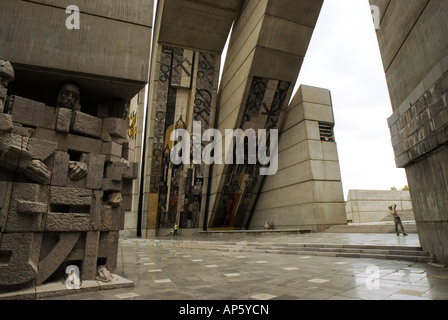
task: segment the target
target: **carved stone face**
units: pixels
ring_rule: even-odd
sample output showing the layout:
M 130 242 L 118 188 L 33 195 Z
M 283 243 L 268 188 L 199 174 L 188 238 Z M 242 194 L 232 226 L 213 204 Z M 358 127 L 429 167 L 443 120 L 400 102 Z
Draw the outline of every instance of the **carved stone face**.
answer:
M 57 106 L 62 108 L 73 109 L 78 105 L 80 96 L 80 92 L 78 87 L 72 84 L 67 84 L 63 86 L 59 92 L 57 102 Z

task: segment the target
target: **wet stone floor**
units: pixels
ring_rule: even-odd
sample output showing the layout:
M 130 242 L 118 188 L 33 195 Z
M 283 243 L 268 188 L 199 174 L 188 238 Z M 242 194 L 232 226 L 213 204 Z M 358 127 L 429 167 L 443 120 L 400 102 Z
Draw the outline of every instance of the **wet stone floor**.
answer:
M 121 239 L 119 247 L 117 274 L 134 282 L 134 287 L 82 293 L 51 298 L 65 300 L 251 300 L 448 300 L 448 268 L 433 263 L 378 259 L 316 256 L 303 254 L 279 254 L 255 252 L 235 252 L 184 248 L 178 245 L 181 241 L 194 239 L 162 237 L 158 240 L 134 239 Z M 316 243 L 331 243 L 339 240 L 345 243 L 365 243 L 407 245 L 418 245 L 418 235 L 410 235 L 406 238 L 393 235 L 369 235 L 325 234 L 323 235 L 306 235 L 295 237 L 282 237 L 262 238 L 263 241 L 270 241 Z M 255 237 L 246 241 L 261 241 Z M 207 238 L 207 242 L 215 240 Z

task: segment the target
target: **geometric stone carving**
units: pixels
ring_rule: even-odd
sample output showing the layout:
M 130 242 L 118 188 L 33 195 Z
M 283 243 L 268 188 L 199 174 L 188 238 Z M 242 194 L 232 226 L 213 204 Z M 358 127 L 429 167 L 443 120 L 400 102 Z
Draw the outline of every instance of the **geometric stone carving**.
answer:
M 99 113 L 92 109 L 88 114 L 81 111 L 79 88 L 73 84 L 63 85 L 58 95 L 56 108 L 20 96 L 4 97 L 3 101 L 9 100 L 8 108 L 0 111 L 0 290 L 29 286 L 41 285 L 55 274 L 59 274 L 67 263 L 76 264 L 82 271 L 81 280 L 95 280 L 99 264 L 107 266 L 109 272 L 115 272 L 118 246 L 118 231 L 124 228 L 124 208 L 122 204 L 122 195 L 123 180 L 130 181 L 135 178 L 128 171 L 136 172 L 136 165 L 122 159 L 122 146 L 128 139 L 126 121 L 122 118 L 126 104 L 114 104 L 114 111 L 121 118 L 112 118 L 110 111 L 108 118 L 103 119 L 90 115 Z

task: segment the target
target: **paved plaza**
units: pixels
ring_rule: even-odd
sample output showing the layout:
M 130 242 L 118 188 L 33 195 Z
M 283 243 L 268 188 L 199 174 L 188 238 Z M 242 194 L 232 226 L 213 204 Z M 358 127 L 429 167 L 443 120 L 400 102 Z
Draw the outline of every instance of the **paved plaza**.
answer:
M 303 252 L 292 254 L 269 252 L 242 251 L 237 249 L 239 242 L 244 243 L 297 244 L 301 243 L 316 244 L 329 244 L 395 246 L 399 247 L 419 246 L 418 234 L 411 234 L 406 237 L 389 234 L 319 233 L 309 234 L 245 234 L 180 236 L 162 236 L 155 239 L 120 239 L 117 274 L 134 282 L 134 287 L 81 293 L 51 298 L 58 300 L 191 300 L 199 301 L 210 300 L 421 300 L 448 300 L 448 268 L 437 263 L 382 259 L 356 258 L 336 256 L 325 256 L 313 255 Z M 216 241 L 234 241 L 236 246 L 227 250 L 208 249 L 200 243 L 212 243 Z M 197 248 L 185 247 L 188 242 L 197 243 Z

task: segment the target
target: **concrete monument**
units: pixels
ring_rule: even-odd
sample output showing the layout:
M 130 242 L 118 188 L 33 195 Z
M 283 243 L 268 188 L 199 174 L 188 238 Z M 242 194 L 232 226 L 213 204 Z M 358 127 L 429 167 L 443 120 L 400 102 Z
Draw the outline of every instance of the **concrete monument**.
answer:
M 89 108 L 90 114 L 84 113 L 80 104 L 81 92 L 75 84 L 64 84 L 57 96 L 55 107 L 47 106 L 43 103 L 18 96 L 11 96 L 5 113 L 0 113 L 1 122 L 0 135 L 0 248 L 0 290 L 38 286 L 63 274 L 68 266 L 77 266 L 81 272 L 80 280 L 110 279 L 110 273 L 116 273 L 118 238 L 119 230 L 123 229 L 125 207 L 121 204 L 124 182 L 136 178 L 133 164 L 121 157 L 121 147 L 127 140 L 127 129 L 126 120 L 109 116 L 102 118 L 97 116 L 99 108 Z M 114 153 L 116 148 L 120 149 L 120 153 Z

